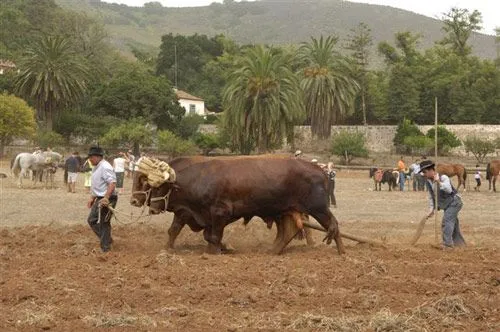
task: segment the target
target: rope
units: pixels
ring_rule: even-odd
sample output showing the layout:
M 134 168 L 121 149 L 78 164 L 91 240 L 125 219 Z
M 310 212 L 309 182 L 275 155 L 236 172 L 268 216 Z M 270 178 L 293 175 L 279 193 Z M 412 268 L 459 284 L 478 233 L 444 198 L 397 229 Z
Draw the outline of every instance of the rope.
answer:
M 144 194 L 146 195 L 146 199 L 144 204 L 143 204 L 141 212 L 139 216 L 134 219 L 133 212 L 129 213 L 126 213 L 119 210 L 115 208 L 110 205 L 107 206 L 108 210 L 110 211 L 117 222 L 123 225 L 128 225 L 139 222 L 144 216 L 144 213 L 147 206 L 146 202 L 147 202 L 150 196 L 151 190 L 150 188 L 149 190 L 145 191 L 138 191 L 132 192 L 132 196 L 134 194 Z M 125 222 L 119 219 L 117 215 L 120 214 L 126 216 L 130 218 L 130 222 Z M 101 211 L 103 207 L 99 205 L 98 216 L 98 223 L 102 222 L 101 221 Z M 152 217 L 151 215 L 147 215 L 147 221 L 150 221 Z
M 164 200 L 164 210 L 159 212 L 163 213 L 167 211 L 168 204 L 169 198 L 169 197 L 172 191 L 172 189 L 170 189 L 164 196 L 160 197 L 154 197 L 149 200 L 152 202 L 154 202 Z

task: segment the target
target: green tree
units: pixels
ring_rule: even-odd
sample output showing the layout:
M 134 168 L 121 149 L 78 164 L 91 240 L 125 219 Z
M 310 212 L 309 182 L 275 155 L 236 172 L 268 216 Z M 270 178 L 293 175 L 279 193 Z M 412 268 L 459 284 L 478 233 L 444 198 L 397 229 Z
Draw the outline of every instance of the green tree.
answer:
M 141 146 L 148 146 L 152 144 L 152 129 L 140 119 L 132 119 L 130 120 L 110 128 L 110 130 L 103 136 L 101 140 L 104 145 L 126 148 L 133 146 L 134 153 L 139 153 Z
M 241 153 L 249 154 L 255 145 L 260 152 L 268 151 L 281 145 L 285 137 L 293 137 L 293 127 L 303 119 L 303 107 L 299 82 L 296 76 L 289 68 L 290 58 L 284 55 L 282 51 L 274 48 L 265 48 L 261 46 L 248 49 L 237 70 L 230 76 L 223 94 L 223 104 L 225 112 L 224 125 Z
M 366 141 L 365 137 L 362 133 L 358 132 L 351 132 L 343 130 L 333 136 L 331 152 L 336 155 L 342 158 L 345 164 L 349 164 L 354 158 L 361 157 L 368 157 L 368 152 L 366 148 Z
M 370 52 L 370 49 L 373 43 L 373 39 L 371 35 L 371 30 L 366 23 L 360 22 L 356 28 L 351 29 L 351 33 L 348 37 L 347 49 L 351 51 L 351 55 L 355 62 L 355 78 L 359 84 L 360 88 L 359 95 L 363 124 L 367 126 L 366 97 L 368 86 L 368 68 Z
M 380 43 L 378 47 L 380 53 L 384 56 L 385 60 L 389 67 L 388 89 L 387 94 L 388 120 L 393 123 L 397 123 L 405 119 L 416 121 L 421 114 L 420 105 L 420 83 L 424 69 L 421 65 L 421 55 L 417 49 L 418 43 L 420 36 L 412 34 L 411 32 L 400 32 L 395 35 L 395 47 L 386 42 Z
M 446 34 L 445 38 L 440 43 L 444 45 L 449 45 L 455 53 L 461 56 L 466 56 L 470 54 L 471 48 L 467 43 L 472 32 L 480 30 L 482 21 L 481 14 L 479 11 L 475 10 L 471 13 L 466 9 L 454 7 L 449 12 L 443 13 L 442 20 L 444 24 L 442 29 Z
M 304 102 L 307 114 L 311 122 L 311 130 L 313 135 L 322 138 L 326 138 L 330 136 L 332 124 L 340 123 L 353 109 L 354 103 L 354 98 L 359 88 L 358 84 L 353 77 L 351 65 L 347 59 L 334 50 L 337 40 L 333 37 L 324 38 L 322 36 L 318 39 L 312 37 L 310 42 L 303 44 L 299 50 L 299 56 L 301 63 L 303 63 L 301 86 L 304 93 Z
M 492 141 L 484 139 L 474 136 L 468 136 L 463 142 L 466 152 L 471 152 L 479 163 L 483 163 L 483 162 L 487 155 L 495 152 L 495 143 Z
M 166 153 L 172 158 L 173 158 L 185 155 L 190 155 L 195 154 L 197 149 L 194 143 L 188 140 L 185 140 L 179 137 L 170 131 L 166 130 L 158 131 L 158 151 Z
M 128 64 L 123 70 L 119 72 L 108 82 L 100 86 L 93 94 L 90 108 L 92 109 L 95 115 L 104 116 L 111 116 L 123 120 L 138 118 L 144 119 L 147 123 L 153 123 L 160 129 L 168 129 L 173 130 L 177 127 L 185 112 L 184 108 L 179 105 L 173 89 L 169 81 L 163 76 L 155 76 L 140 66 Z
M 215 134 L 208 134 L 198 133 L 194 138 L 194 143 L 201 149 L 203 154 L 207 155 L 213 150 L 217 148 L 220 148 L 221 146 L 219 142 L 219 136 Z
M 462 142 L 458 139 L 456 135 L 448 130 L 443 126 L 438 126 L 438 154 L 444 154 L 448 153 L 450 149 L 458 147 L 462 145 Z M 426 136 L 434 142 L 435 136 L 435 129 L 431 127 L 427 132 Z
M 404 138 L 403 144 L 410 152 L 412 156 L 418 154 L 423 155 L 427 155 L 431 153 L 433 149 L 434 145 L 434 141 L 430 138 L 422 135 L 416 136 L 408 136 Z
M 204 119 L 202 116 L 195 114 L 189 115 L 183 117 L 174 132 L 178 136 L 183 139 L 188 139 L 193 138 L 198 131 L 200 125 L 204 123 Z
M 411 153 L 411 148 L 405 144 L 405 139 L 408 137 L 419 137 L 424 135 L 417 126 L 411 120 L 405 119 L 401 122 L 400 122 L 397 128 L 396 133 L 393 140 L 394 145 L 399 153 Z
M 0 158 L 3 157 L 4 151 L 4 147 L 8 144 L 10 144 L 13 138 L 31 138 L 35 132 L 36 124 L 34 117 L 34 110 L 23 100 L 15 96 L 1 93 L 0 96 Z
M 71 49 L 71 45 L 68 40 L 61 37 L 53 37 L 49 36 L 43 38 L 27 51 L 27 55 L 22 59 L 21 64 L 22 71 L 16 80 L 16 91 L 27 100 L 32 100 L 36 108 L 38 121 L 43 124 L 46 130 L 52 130 L 54 117 L 66 107 L 76 104 L 83 96 L 87 88 L 88 70 L 84 60 Z

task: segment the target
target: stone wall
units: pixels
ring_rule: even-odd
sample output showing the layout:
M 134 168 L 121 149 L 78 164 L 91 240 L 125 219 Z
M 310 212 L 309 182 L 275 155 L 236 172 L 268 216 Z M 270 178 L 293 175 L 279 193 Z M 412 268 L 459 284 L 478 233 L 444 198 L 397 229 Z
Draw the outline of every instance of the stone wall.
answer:
M 332 126 L 332 134 L 345 130 L 353 132 L 360 132 L 365 135 L 367 142 L 367 147 L 371 152 L 394 153 L 395 149 L 393 143 L 393 139 L 396 133 L 397 126 Z M 464 140 L 468 136 L 476 136 L 486 139 L 493 139 L 500 136 L 500 125 L 445 125 L 445 127 L 456 135 L 460 140 Z M 328 148 L 328 142 L 319 142 L 312 139 L 311 131 L 309 126 L 295 126 L 295 147 L 305 151 L 316 151 Z M 215 125 L 202 125 L 199 130 L 204 133 L 214 133 L 218 130 Z M 420 130 L 425 134 L 432 126 L 419 126 Z M 460 154 L 465 152 L 462 146 L 452 151 L 453 153 Z
M 344 129 L 352 132 L 360 132 L 364 134 L 366 138 L 368 150 L 372 152 L 392 153 L 396 152 L 393 143 L 393 139 L 396 133 L 397 126 L 332 126 L 332 135 Z M 454 133 L 460 140 L 464 140 L 468 136 L 476 136 L 485 139 L 494 139 L 500 136 L 500 125 L 445 125 L 445 128 Z M 296 144 L 297 148 L 308 150 L 308 147 L 318 143 L 312 139 L 311 131 L 309 126 L 298 126 L 295 128 Z M 425 134 L 430 129 L 434 126 L 425 125 L 418 128 Z M 453 150 L 452 153 L 459 154 L 465 153 L 464 147 L 460 147 Z

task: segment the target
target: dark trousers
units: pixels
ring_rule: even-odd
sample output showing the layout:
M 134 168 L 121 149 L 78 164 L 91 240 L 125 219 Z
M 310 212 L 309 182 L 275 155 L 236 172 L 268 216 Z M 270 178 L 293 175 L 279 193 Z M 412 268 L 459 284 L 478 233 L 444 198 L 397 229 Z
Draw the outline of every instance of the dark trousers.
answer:
M 111 233 L 111 222 L 112 212 L 106 207 L 99 208 L 99 202 L 103 197 L 97 197 L 94 202 L 91 208 L 87 221 L 90 226 L 94 232 L 100 240 L 100 245 L 103 252 L 109 251 L 112 242 Z M 111 196 L 109 200 L 110 204 L 113 208 L 116 206 L 118 197 L 116 196 Z M 100 212 L 100 221 L 99 218 L 99 210 Z
M 329 200 L 330 204 L 336 206 L 336 200 L 334 191 L 335 189 L 335 181 L 328 180 L 328 192 Z
M 415 174 L 413 178 L 413 191 L 424 191 L 425 184 L 425 180 L 422 175 L 418 174 Z

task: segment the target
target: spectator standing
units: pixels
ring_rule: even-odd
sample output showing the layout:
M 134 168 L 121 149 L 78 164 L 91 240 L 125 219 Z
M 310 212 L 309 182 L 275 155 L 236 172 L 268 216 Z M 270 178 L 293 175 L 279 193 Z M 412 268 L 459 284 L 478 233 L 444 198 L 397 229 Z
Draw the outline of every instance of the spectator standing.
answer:
M 401 156 L 400 160 L 399 160 L 397 165 L 397 169 L 399 173 L 399 183 L 400 191 L 404 191 L 405 181 L 406 180 L 405 171 L 406 166 L 405 165 L 403 156 Z
M 476 183 L 476 187 L 475 185 L 474 190 L 479 192 L 481 184 L 482 176 L 481 172 L 479 170 L 479 166 L 480 165 L 476 164 L 476 168 L 474 176 Z
M 65 172 L 67 172 L 67 184 L 68 192 L 75 193 L 76 191 L 76 184 L 78 173 L 80 170 L 79 153 L 75 151 L 70 157 L 66 159 L 65 164 Z
M 132 150 L 128 150 L 127 154 L 125 155 L 127 162 L 128 165 L 127 170 L 127 176 L 128 178 L 133 177 L 133 176 L 135 169 L 135 157 L 132 153 Z
M 336 171 L 334 170 L 334 166 L 333 162 L 329 162 L 327 167 L 328 185 L 328 193 L 330 205 L 331 205 L 335 208 L 337 207 L 335 195 L 335 191 Z
M 123 189 L 125 170 L 126 159 L 124 157 L 124 153 L 120 152 L 118 157 L 114 159 L 113 163 L 113 167 L 116 177 L 116 187 L 119 193 L 121 194 L 123 193 Z
M 90 193 L 92 171 L 94 167 L 89 159 L 85 159 L 87 160 L 83 163 L 84 183 L 84 187 L 86 188 L 86 192 L 89 193 Z

